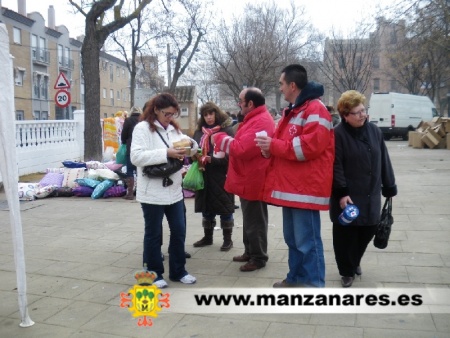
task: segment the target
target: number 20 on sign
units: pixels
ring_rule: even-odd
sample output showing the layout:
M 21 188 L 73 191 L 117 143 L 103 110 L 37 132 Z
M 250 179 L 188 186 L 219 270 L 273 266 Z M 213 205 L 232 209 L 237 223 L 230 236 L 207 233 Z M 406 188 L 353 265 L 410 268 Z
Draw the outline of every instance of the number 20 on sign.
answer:
M 63 108 L 67 107 L 70 103 L 71 98 L 69 92 L 65 90 L 58 90 L 56 94 L 55 95 L 55 103 L 58 107 Z

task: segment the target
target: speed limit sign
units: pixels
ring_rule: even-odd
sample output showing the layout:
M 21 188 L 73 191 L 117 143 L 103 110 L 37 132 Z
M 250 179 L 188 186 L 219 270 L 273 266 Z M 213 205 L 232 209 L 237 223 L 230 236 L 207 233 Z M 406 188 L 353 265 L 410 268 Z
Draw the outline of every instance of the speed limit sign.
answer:
M 58 107 L 63 108 L 67 107 L 70 103 L 71 99 L 70 94 L 68 91 L 64 90 L 58 90 L 55 96 L 55 102 Z

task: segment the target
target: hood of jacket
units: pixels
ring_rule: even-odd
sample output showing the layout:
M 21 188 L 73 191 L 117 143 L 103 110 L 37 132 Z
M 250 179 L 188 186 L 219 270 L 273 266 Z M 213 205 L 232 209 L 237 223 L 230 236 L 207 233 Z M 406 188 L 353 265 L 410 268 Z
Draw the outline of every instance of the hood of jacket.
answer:
M 303 105 L 306 101 L 319 98 L 319 97 L 323 96 L 324 92 L 324 88 L 321 84 L 311 81 L 301 90 L 300 94 L 297 98 L 293 106 L 291 103 L 289 106 L 289 110 L 295 107 Z

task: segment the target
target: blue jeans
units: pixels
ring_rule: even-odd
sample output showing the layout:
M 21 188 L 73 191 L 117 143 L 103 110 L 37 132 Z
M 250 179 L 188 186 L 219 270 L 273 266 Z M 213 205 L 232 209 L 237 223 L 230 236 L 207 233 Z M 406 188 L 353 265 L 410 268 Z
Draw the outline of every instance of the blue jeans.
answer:
M 165 214 L 169 225 L 170 232 L 169 250 L 169 279 L 177 281 L 184 277 L 188 273 L 185 269 L 186 258 L 185 257 L 185 244 L 186 230 L 184 208 L 184 199 L 170 205 L 158 205 L 141 203 L 145 224 L 143 259 L 144 266 L 150 271 L 154 271 L 157 275 L 157 280 L 163 279 L 164 267 L 161 255 L 162 231 L 162 221 Z
M 323 246 L 320 233 L 320 213 L 316 210 L 312 210 L 283 207 L 283 228 L 284 238 L 289 250 L 288 262 L 289 270 L 286 279 L 287 283 L 296 284 L 303 284 L 315 287 L 325 287 L 325 267 L 323 251 Z
M 217 215 L 213 213 L 202 213 L 202 217 L 210 221 L 214 221 Z M 220 215 L 221 222 L 222 221 L 229 221 L 233 220 L 233 214 L 228 214 L 226 215 Z

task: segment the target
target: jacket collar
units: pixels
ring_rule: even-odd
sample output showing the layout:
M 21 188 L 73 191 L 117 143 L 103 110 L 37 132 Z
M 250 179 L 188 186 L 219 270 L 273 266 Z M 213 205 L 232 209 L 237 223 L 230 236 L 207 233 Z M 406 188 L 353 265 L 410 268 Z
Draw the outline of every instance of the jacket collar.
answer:
M 243 122 L 245 122 L 250 119 L 257 115 L 258 115 L 266 111 L 267 111 L 266 105 L 262 105 L 254 109 L 245 115 Z
M 292 108 L 302 106 L 306 101 L 319 98 L 324 95 L 324 88 L 321 84 L 311 81 L 307 83 L 307 84 L 301 91 L 300 95 L 297 98 L 294 104 L 289 104 L 289 106 L 286 112 L 288 114 Z

